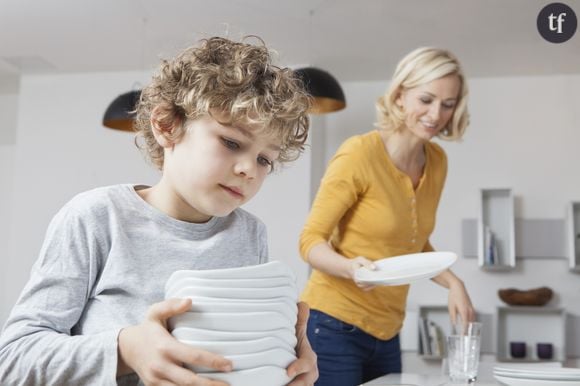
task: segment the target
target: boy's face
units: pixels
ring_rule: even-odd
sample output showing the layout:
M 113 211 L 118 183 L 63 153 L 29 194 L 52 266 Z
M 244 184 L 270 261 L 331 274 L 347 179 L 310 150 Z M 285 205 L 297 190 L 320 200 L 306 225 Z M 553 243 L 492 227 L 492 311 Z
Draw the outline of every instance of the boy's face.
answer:
M 225 216 L 252 198 L 258 191 L 280 152 L 280 140 L 260 133 L 257 127 L 244 124 L 229 126 L 222 125 L 218 121 L 227 121 L 223 116 L 214 113 L 215 118 L 207 116 L 186 122 L 186 132 L 181 140 L 172 147 L 165 149 L 163 178 L 175 202 L 173 206 L 180 212 L 178 218 L 188 221 L 197 222 L 207 221 L 213 216 Z

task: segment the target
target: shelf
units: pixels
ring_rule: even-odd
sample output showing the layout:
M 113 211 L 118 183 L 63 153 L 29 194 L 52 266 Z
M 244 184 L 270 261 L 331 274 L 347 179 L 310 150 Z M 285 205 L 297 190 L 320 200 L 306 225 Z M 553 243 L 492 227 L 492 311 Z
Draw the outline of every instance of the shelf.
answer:
M 446 337 L 452 333 L 451 323 L 447 305 L 424 305 L 418 307 L 417 322 L 421 323 L 421 318 L 425 318 L 435 323 L 441 330 L 446 342 Z M 492 330 L 494 318 L 494 314 L 489 314 L 477 312 L 477 316 L 476 321 L 481 322 L 483 325 L 481 348 L 481 353 L 491 353 L 495 352 L 493 347 Z M 436 355 L 432 355 L 421 353 L 420 340 L 417 338 L 417 353 L 422 359 L 429 360 L 441 360 L 442 356 Z M 421 334 L 420 328 L 416 331 Z
M 569 254 L 566 241 L 567 225 L 563 219 L 531 219 L 515 218 L 515 231 L 516 259 L 569 259 Z M 477 257 L 477 230 L 478 224 L 476 219 L 463 219 L 461 224 L 462 242 L 462 254 L 466 257 Z
M 566 219 L 567 231 L 567 240 L 569 264 L 570 269 L 574 271 L 580 272 L 580 202 L 569 202 Z
M 564 309 L 547 307 L 498 307 L 496 315 L 497 319 L 497 349 L 496 356 L 498 361 L 515 362 L 565 361 L 566 357 L 566 314 Z M 549 343 L 553 345 L 554 354 L 552 359 L 542 360 L 536 356 L 536 343 Z M 512 358 L 510 354 L 510 342 L 526 342 L 526 358 Z
M 514 199 L 511 189 L 482 189 L 480 193 L 480 212 L 478 223 L 477 243 L 478 247 L 477 253 L 479 266 L 484 269 L 497 270 L 508 270 L 515 267 L 515 232 Z
M 451 332 L 450 317 L 449 319 L 448 307 L 444 305 L 432 305 L 428 306 L 420 306 L 418 313 L 418 333 L 420 338 L 416 340 L 418 345 L 417 352 L 421 358 L 427 360 L 441 360 L 445 354 L 445 339 Z M 426 334 L 430 335 L 428 331 L 421 332 L 421 324 L 423 319 L 426 319 L 436 325 L 440 330 L 440 332 L 443 338 L 442 351 L 439 355 L 435 355 L 427 353 L 421 348 L 421 341 L 425 339 Z

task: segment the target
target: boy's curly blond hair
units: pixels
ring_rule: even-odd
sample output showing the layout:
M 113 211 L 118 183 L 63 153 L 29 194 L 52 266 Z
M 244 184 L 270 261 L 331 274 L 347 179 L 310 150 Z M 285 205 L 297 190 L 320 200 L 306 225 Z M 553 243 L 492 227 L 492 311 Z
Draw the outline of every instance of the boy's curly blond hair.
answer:
M 145 142 L 140 146 L 159 169 L 163 169 L 164 155 L 163 148 L 158 144 L 153 134 L 150 120 L 154 109 L 160 126 L 167 129 L 172 140 L 179 141 L 186 129 L 184 124 L 188 120 L 211 114 L 212 109 L 229 116 L 229 123 L 241 122 L 260 125 L 266 135 L 274 134 L 281 139 L 282 147 L 278 161 L 285 162 L 295 160 L 304 148 L 310 120 L 307 114 L 311 101 L 302 83 L 291 69 L 277 67 L 272 64 L 271 53 L 259 38 L 256 45 L 243 42 L 235 42 L 218 36 L 201 40 L 200 45 L 187 48 L 172 60 L 164 60 L 148 86 L 143 89 L 136 110 L 135 129 Z

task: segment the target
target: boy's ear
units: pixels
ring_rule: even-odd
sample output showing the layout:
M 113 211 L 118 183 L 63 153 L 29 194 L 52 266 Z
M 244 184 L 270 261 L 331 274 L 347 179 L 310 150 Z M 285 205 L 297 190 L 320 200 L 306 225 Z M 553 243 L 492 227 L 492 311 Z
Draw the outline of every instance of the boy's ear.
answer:
M 170 148 L 174 146 L 175 142 L 173 138 L 173 131 L 174 129 L 173 124 L 169 125 L 164 121 L 164 117 L 166 119 L 168 115 L 166 111 L 162 107 L 158 106 L 152 110 L 150 121 L 153 134 L 156 140 L 161 147 L 166 148 Z

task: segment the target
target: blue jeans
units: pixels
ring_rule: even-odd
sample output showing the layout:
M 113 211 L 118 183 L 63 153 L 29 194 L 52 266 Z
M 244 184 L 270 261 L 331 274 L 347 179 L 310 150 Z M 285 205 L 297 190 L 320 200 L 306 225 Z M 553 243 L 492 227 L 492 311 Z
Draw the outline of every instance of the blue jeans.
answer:
M 311 310 L 307 330 L 308 338 L 318 358 L 319 379 L 314 385 L 319 386 L 355 386 L 386 374 L 401 372 L 401 356 L 399 339 L 398 335 L 387 341 L 378 339 L 364 332 L 355 326 L 345 323 L 322 312 L 315 310 Z

